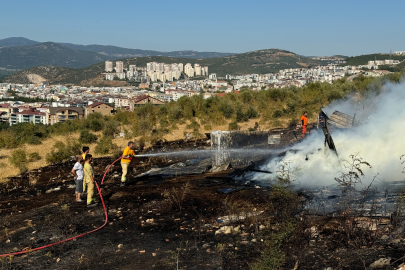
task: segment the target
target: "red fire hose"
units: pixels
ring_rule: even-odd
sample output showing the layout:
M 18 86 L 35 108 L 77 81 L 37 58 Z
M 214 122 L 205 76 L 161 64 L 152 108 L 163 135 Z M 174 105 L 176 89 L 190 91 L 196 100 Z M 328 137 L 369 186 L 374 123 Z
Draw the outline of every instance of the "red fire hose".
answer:
M 103 225 L 95 229 L 90 231 L 70 238 L 50 244 L 32 249 L 25 250 L 17 252 L 5 254 L 0 254 L 0 257 L 14 256 L 29 253 L 35 251 L 44 249 L 49 247 L 76 239 L 92 233 L 97 231 L 103 228 L 107 223 L 108 219 L 108 215 L 102 195 L 99 186 L 95 180 L 94 182 L 96 185 L 104 210 L 105 217 L 105 221 Z M 122 158 L 120 157 L 111 164 L 107 169 L 102 179 L 101 184 L 102 185 L 104 181 L 104 179 L 111 166 L 119 160 Z

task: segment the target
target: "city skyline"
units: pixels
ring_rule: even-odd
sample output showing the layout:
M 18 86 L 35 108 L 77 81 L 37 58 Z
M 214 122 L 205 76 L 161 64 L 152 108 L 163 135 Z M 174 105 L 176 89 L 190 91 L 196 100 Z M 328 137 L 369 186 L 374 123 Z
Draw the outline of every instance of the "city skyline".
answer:
M 349 56 L 372 53 L 388 53 L 392 51 L 404 50 L 405 37 L 398 35 L 397 26 L 404 25 L 405 21 L 401 13 L 405 3 L 398 1 L 391 1 L 383 6 L 378 1 L 345 1 L 335 2 L 313 1 L 252 1 L 248 3 L 231 1 L 192 3 L 178 0 L 175 5 L 168 5 L 166 1 L 142 2 L 121 1 L 119 6 L 106 1 L 82 1 L 58 2 L 45 0 L 32 2 L 18 0 L 2 3 L 4 12 L 0 20 L 1 30 L 0 39 L 19 36 L 42 42 L 48 41 L 73 43 L 86 45 L 90 44 L 111 45 L 128 48 L 163 51 L 172 51 L 189 50 L 240 53 L 263 49 L 276 48 L 283 49 L 307 56 L 340 55 Z

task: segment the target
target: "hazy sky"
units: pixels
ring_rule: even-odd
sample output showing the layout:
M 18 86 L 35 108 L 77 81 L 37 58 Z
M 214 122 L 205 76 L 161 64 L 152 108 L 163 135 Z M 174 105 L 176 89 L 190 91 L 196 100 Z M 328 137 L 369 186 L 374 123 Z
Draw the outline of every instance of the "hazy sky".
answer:
M 285 49 L 305 56 L 338 54 L 347 55 L 354 55 L 401 50 L 405 50 L 405 36 L 403 31 L 405 24 L 405 1 L 356 1 L 304 0 L 296 1 L 280 0 L 276 1 L 268 0 L 233 1 L 223 0 L 186 1 L 180 0 L 117 1 L 93 0 L 37 0 L 33 1 L 21 0 L 1 1 L 0 30 L 0 39 L 10 37 L 24 37 L 42 42 L 49 41 L 88 44 L 114 45 L 123 47 L 164 51 L 187 50 L 229 52 L 239 53 L 261 49 L 276 48 Z

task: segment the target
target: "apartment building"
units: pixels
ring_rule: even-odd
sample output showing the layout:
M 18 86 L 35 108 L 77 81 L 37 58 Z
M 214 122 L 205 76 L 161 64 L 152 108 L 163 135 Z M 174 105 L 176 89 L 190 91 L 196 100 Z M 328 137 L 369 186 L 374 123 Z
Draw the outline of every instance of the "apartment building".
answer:
M 142 96 L 135 98 L 137 99 L 130 100 L 130 104 L 129 109 L 131 111 L 133 111 L 135 107 L 137 107 L 142 106 L 147 104 L 158 105 L 163 105 L 164 103 L 164 101 L 158 99 L 151 96 L 145 95 L 146 96 Z
M 31 108 L 31 109 L 19 112 L 14 112 L 10 114 L 9 120 L 9 124 L 12 125 L 20 123 L 26 123 L 41 124 L 39 123 L 46 125 L 47 123 L 47 113 L 37 111 L 33 108 Z
M 105 61 L 105 71 L 108 72 L 112 72 L 113 70 L 113 62 L 111 61 Z
M 47 124 L 54 125 L 52 124 L 63 122 L 67 120 L 69 120 L 80 119 L 84 117 L 84 113 L 82 108 L 78 107 L 49 107 L 47 110 Z
M 92 113 L 99 113 L 105 116 L 110 116 L 114 114 L 115 112 L 114 108 L 111 106 L 107 104 L 100 102 L 96 102 L 86 107 L 84 111 L 85 113 L 85 117 Z
M 124 66 L 122 61 L 118 61 L 117 60 L 115 69 L 116 73 L 123 73 L 124 69 Z

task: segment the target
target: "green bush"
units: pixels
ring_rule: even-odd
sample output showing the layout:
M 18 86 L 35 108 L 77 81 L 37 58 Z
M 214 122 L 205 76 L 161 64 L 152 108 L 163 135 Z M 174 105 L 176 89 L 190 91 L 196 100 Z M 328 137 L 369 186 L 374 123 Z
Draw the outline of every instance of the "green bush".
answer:
M 46 161 L 49 163 L 60 163 L 69 160 L 71 156 L 75 156 L 81 153 L 81 144 L 77 142 L 72 140 L 68 140 L 66 144 L 62 142 L 58 141 L 55 143 L 53 148 L 51 152 L 46 155 Z
M 41 160 L 41 155 L 40 157 L 39 153 L 35 152 L 31 153 L 28 156 L 28 162 L 33 162 Z
M 98 132 L 96 131 L 101 131 L 103 128 L 103 124 L 100 120 L 96 119 L 92 119 L 94 120 L 90 120 L 88 124 L 88 128 L 93 131 Z
M 219 108 L 220 112 L 221 111 L 225 118 L 229 119 L 233 116 L 234 112 L 234 109 L 231 102 L 229 101 L 224 101 Z
M 82 130 L 80 134 L 79 141 L 84 144 L 89 144 L 93 143 L 97 141 L 97 136 L 95 134 L 91 133 L 87 130 Z
M 236 122 L 241 122 L 245 120 L 245 116 L 242 110 L 242 107 L 239 107 L 239 105 L 236 111 Z
M 275 110 L 273 113 L 273 118 L 280 118 L 283 114 L 284 113 L 280 110 Z
M 239 127 L 236 121 L 229 123 L 228 127 L 229 131 L 235 130 L 239 130 Z
M 192 119 L 190 124 L 185 127 L 188 129 L 192 129 L 194 131 L 198 131 L 200 127 L 200 124 L 194 119 Z
M 211 130 L 212 130 L 212 126 L 210 125 L 204 125 L 204 129 L 208 131 Z
M 99 142 L 97 144 L 95 148 L 95 153 L 101 155 L 109 154 L 110 152 L 119 147 L 111 141 L 113 138 L 109 136 L 103 136 Z
M 34 145 L 38 145 L 42 144 L 41 139 L 38 137 L 34 135 L 30 137 L 29 138 L 27 142 L 29 144 Z
M 253 119 L 258 117 L 258 114 L 256 110 L 251 106 L 249 106 L 249 107 L 245 114 L 248 119 Z
M 14 150 L 9 158 L 9 160 L 10 164 L 18 168 L 21 174 L 29 170 L 26 165 L 27 165 L 28 161 L 26 151 L 22 149 L 16 149 L 18 150 Z
M 104 125 L 103 132 L 104 136 L 106 136 L 113 137 L 119 133 L 118 126 L 119 128 L 119 122 L 114 120 L 109 120 L 111 121 L 107 121 Z

